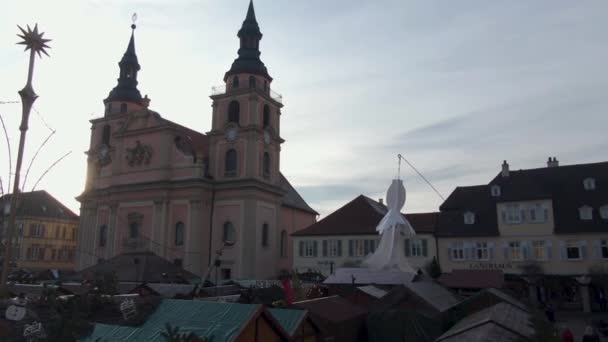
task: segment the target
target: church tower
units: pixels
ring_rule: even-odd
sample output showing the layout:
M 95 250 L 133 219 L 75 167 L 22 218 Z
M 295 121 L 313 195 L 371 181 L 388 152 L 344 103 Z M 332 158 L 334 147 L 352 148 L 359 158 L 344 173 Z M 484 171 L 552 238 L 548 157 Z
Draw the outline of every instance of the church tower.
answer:
M 270 87 L 272 79 L 260 57 L 259 43 L 262 37 L 252 2 L 250 2 L 246 17 L 238 34 L 240 45 L 237 58 L 224 76 L 225 85 L 215 89 L 212 96 L 213 104 L 212 128 L 209 133 L 214 147 L 211 153 L 213 173 L 218 180 L 254 179 L 276 185 L 279 179 L 280 145 L 283 141 L 280 137 L 281 96 L 273 92 Z
M 240 222 L 235 225 L 239 255 L 234 255 L 235 268 L 229 271 L 232 276 L 245 277 L 261 273 L 265 263 L 269 278 L 276 276 L 276 267 L 269 266 L 276 263 L 278 256 L 279 235 L 278 230 L 281 201 L 284 192 L 280 187 L 281 178 L 280 169 L 280 153 L 281 145 L 284 141 L 280 136 L 281 97 L 271 90 L 272 79 L 260 57 L 259 44 L 262 36 L 255 14 L 253 3 L 250 1 L 246 17 L 238 33 L 240 44 L 238 56 L 224 76 L 224 85 L 213 89 L 212 129 L 208 133 L 210 144 L 210 172 L 217 183 L 218 206 L 221 206 L 222 195 L 227 202 L 238 203 L 239 212 L 234 211 L 217 218 L 219 226 L 214 226 L 214 232 L 220 233 L 226 229 L 223 225 L 232 224 L 234 219 Z M 230 252 L 227 259 L 231 259 Z

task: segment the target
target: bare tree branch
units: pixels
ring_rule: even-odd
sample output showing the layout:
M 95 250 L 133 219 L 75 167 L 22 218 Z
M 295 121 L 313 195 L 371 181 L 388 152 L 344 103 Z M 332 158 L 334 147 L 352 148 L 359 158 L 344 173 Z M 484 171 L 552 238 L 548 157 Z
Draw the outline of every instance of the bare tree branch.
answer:
M 34 155 L 31 160 L 26 172 L 22 186 L 22 189 L 25 189 L 28 176 L 31 168 L 36 158 L 41 150 L 55 133 L 57 132 L 53 130 L 51 133 L 44 141 L 39 147 Z
M 57 160 L 41 175 L 32 188 L 31 192 L 32 191 L 34 191 L 36 187 L 45 175 L 58 163 L 67 156 L 73 152 L 71 151 L 70 151 L 64 155 Z
M 8 153 L 9 167 L 9 177 L 8 182 L 10 188 L 11 179 L 12 165 L 11 147 L 10 144 L 10 140 L 8 134 L 2 115 L 0 115 L 0 121 L 2 124 L 7 144 Z

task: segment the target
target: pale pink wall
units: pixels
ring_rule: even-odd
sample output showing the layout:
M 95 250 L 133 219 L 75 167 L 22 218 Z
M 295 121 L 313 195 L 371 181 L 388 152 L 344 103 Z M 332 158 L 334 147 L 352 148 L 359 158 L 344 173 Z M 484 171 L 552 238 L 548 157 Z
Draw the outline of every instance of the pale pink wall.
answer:
M 115 235 L 115 246 L 117 246 L 117 254 L 122 253 L 124 249 L 123 244 L 124 240 L 128 238 L 129 230 L 129 226 L 128 213 L 137 213 L 143 215 L 143 219 L 140 228 L 139 235 L 141 240 L 148 242 L 152 235 L 152 219 L 153 209 L 152 205 L 143 205 L 141 206 L 137 206 L 123 207 L 119 208 L 118 215 L 117 226 L 118 228 Z
M 105 209 L 98 209 L 97 220 L 97 225 L 93 228 L 94 247 L 95 253 L 93 253 L 99 257 L 97 258 L 102 258 L 104 255 L 105 246 L 99 246 L 98 240 L 99 238 L 99 229 L 104 223 L 108 227 L 106 231 L 108 233 L 109 225 L 109 210 Z M 106 239 L 106 241 L 106 247 L 108 244 Z
M 234 246 L 224 248 L 222 259 L 235 262 L 234 266 L 227 263 L 224 267 L 232 268 L 232 274 L 239 274 L 240 270 L 236 267 L 241 256 L 240 252 L 243 248 L 244 242 L 242 237 L 243 221 L 242 212 L 243 201 L 216 201 L 215 206 L 213 230 L 213 251 L 219 249 L 223 243 L 223 226 L 226 221 L 231 221 L 235 229 L 237 240 Z
M 316 215 L 288 207 L 282 207 L 281 212 L 281 225 L 279 228 L 278 236 L 280 237 L 280 233 L 283 229 L 287 231 L 287 257 L 283 258 L 279 257 L 279 268 L 289 270 L 293 269 L 293 241 L 291 234 L 307 227 L 316 222 Z
M 261 279 L 275 279 L 277 275 L 275 267 L 278 254 L 278 239 L 277 230 L 276 209 L 272 204 L 263 202 L 258 202 L 257 213 L 256 215 L 257 219 L 255 230 L 256 231 L 255 240 L 251 243 L 255 243 L 256 257 L 256 274 L 258 274 Z M 264 223 L 268 224 L 268 246 L 262 246 L 262 227 Z
M 168 258 L 172 260 L 173 259 L 179 258 L 185 261 L 185 256 L 184 252 L 186 244 L 186 241 L 188 241 L 188 232 L 190 223 L 188 219 L 189 213 L 188 209 L 188 205 L 184 203 L 184 204 L 171 204 L 170 214 L 169 227 L 167 227 L 168 234 L 165 242 L 163 243 L 167 246 L 169 246 L 168 251 Z M 184 244 L 181 246 L 175 246 L 175 230 L 176 224 L 181 221 L 184 225 Z
M 162 142 L 163 138 L 159 132 L 155 134 L 148 134 L 135 137 L 124 137 L 122 142 L 123 146 L 122 151 L 117 151 L 117 157 L 121 159 L 121 167 L 120 171 L 123 173 L 127 172 L 131 172 L 159 167 L 161 163 L 161 159 L 160 157 Z M 143 163 L 138 165 L 130 166 L 126 160 L 127 152 L 126 150 L 134 148 L 138 139 L 141 144 L 150 146 L 152 150 L 151 157 L 148 164 Z
M 237 151 L 237 177 L 242 177 L 245 172 L 246 152 L 245 147 L 245 143 L 241 140 L 237 140 L 237 142 L 230 144 L 224 142 L 220 142 L 218 150 L 220 152 L 217 156 L 216 172 L 217 178 L 224 178 L 225 155 L 228 150 L 232 148 Z

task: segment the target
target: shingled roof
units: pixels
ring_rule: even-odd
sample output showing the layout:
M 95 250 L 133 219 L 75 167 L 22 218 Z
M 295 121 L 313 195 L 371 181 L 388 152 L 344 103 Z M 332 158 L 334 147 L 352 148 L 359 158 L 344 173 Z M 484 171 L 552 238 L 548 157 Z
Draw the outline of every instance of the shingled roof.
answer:
M 72 211 L 44 190 L 37 190 L 39 191 L 25 192 L 21 192 L 18 197 L 19 202 L 17 216 L 20 217 L 30 217 L 47 218 L 79 221 L 79 216 Z M 8 194 L 0 198 L 0 208 L 4 208 L 5 203 L 10 203 L 12 194 Z
M 441 212 L 439 216 L 436 234 L 438 236 L 499 236 L 497 221 L 495 199 L 490 196 L 490 187 L 486 185 L 479 186 L 457 187 L 450 195 L 440 207 Z M 469 211 L 475 214 L 475 220 L 473 224 L 464 224 L 464 214 Z
M 529 201 L 545 199 L 552 201 L 555 229 L 555 234 L 592 233 L 608 232 L 608 220 L 600 217 L 599 209 L 608 204 L 608 162 L 549 167 L 514 171 L 510 171 L 507 176 L 503 176 L 499 173 L 489 184 L 456 188 L 453 192 L 440 207 L 441 212 L 437 232 L 437 236 L 498 236 L 496 203 L 522 201 Z M 579 207 L 588 206 L 593 208 L 593 220 L 581 220 L 579 216 Z M 469 210 L 475 214 L 475 224 L 464 224 L 463 214 Z M 588 178 L 593 178 L 597 187 L 593 190 L 586 190 L 583 185 L 583 181 Z M 491 196 L 491 186 L 500 186 L 500 195 L 496 197 Z
M 176 283 L 195 284 L 200 282 L 200 278 L 192 273 L 177 266 L 173 263 L 151 252 L 134 252 L 132 253 L 123 253 L 84 269 L 73 275 L 68 277 L 64 280 L 93 280 L 97 276 L 115 274 L 118 282 L 147 283 Z
M 324 218 L 308 227 L 292 234 L 292 236 L 316 236 L 339 235 L 377 235 L 376 227 L 387 212 L 387 207 L 361 194 L 353 200 Z M 439 213 L 419 213 L 417 214 L 406 214 L 404 215 L 417 233 L 434 233 Z

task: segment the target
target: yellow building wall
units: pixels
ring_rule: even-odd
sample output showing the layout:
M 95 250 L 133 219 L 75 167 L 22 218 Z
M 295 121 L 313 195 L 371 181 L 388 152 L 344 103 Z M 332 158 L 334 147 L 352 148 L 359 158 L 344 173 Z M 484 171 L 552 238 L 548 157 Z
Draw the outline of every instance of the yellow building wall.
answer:
M 18 219 L 17 243 L 18 247 L 18 255 L 14 256 L 17 268 L 25 268 L 33 271 L 50 269 L 69 270 L 74 270 L 75 265 L 74 263 L 77 245 L 77 238 L 78 220 L 65 220 L 53 218 L 23 217 Z

